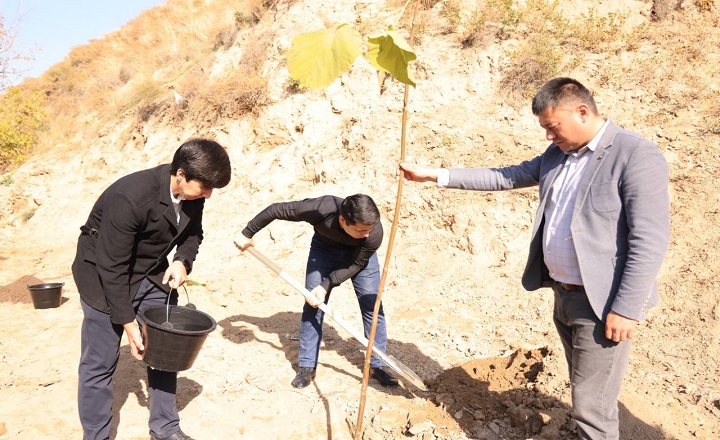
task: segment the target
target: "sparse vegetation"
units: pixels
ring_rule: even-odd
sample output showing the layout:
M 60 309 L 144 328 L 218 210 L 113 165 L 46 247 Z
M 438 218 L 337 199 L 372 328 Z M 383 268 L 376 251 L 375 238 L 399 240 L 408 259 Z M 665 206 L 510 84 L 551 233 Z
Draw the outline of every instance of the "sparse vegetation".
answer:
M 36 131 L 34 140 L 47 147 L 72 137 L 77 125 L 77 114 L 97 115 L 89 121 L 99 130 L 131 111 L 143 122 L 166 111 L 172 120 L 201 125 L 207 124 L 207 115 L 215 110 L 234 115 L 256 112 L 265 102 L 267 83 L 261 74 L 270 38 L 258 34 L 249 38 L 256 46 L 245 47 L 242 61 L 235 71 L 219 75 L 210 71 L 216 52 L 229 50 L 242 33 L 252 33 L 264 15 L 278 8 L 290 5 L 295 0 L 244 0 L 230 10 L 224 2 L 197 2 L 193 0 L 174 0 L 165 5 L 149 10 L 119 30 L 87 45 L 74 48 L 65 60 L 55 65 L 39 78 L 27 81 L 22 88 L 48 96 L 46 107 L 49 122 L 44 131 Z
M 233 77 L 225 81 L 212 84 L 194 99 L 190 109 L 191 114 L 210 124 L 223 117 L 236 117 L 251 113 L 257 113 L 262 105 L 264 105 L 267 97 L 266 84 L 260 77 L 249 78 Z
M 465 4 L 460 0 L 448 0 L 443 7 L 442 14 L 453 28 L 461 29 L 461 40 L 463 47 L 482 47 L 496 38 L 502 40 L 509 38 L 521 23 L 523 10 L 514 6 L 514 0 L 487 0 L 475 3 L 473 8 L 468 11 Z
M 627 13 L 613 12 L 602 14 L 594 6 L 585 11 L 577 11 L 572 15 L 567 14 L 558 0 L 529 0 L 522 2 L 511 0 L 487 0 L 474 3 L 474 8 L 468 10 L 467 3 L 460 0 L 448 0 L 444 4 L 441 14 L 460 36 L 460 42 L 463 48 L 481 48 L 493 43 L 499 43 L 511 39 L 518 42 L 505 51 L 508 59 L 507 67 L 502 72 L 501 90 L 516 98 L 526 98 L 543 82 L 562 71 L 570 71 L 582 63 L 583 57 L 596 54 L 636 50 L 648 29 L 647 23 L 630 26 Z
M 520 101 L 532 96 L 542 84 L 559 73 L 562 66 L 562 51 L 550 42 L 547 36 L 534 41 L 528 41 L 509 54 L 510 66 L 504 71 L 500 84 L 501 89 L 508 93 L 510 100 L 516 100 Z
M 28 81 L 21 88 L 47 96 L 47 124 L 29 125 L 33 139 L 24 141 L 29 145 L 37 143 L 48 147 L 71 137 L 76 128 L 78 114 L 95 115 L 90 121 L 99 128 L 131 111 L 144 123 L 156 115 L 164 120 L 204 126 L 221 115 L 255 114 L 267 103 L 268 87 L 263 71 L 273 35 L 263 34 L 258 25 L 273 12 L 287 10 L 296 0 L 246 0 L 230 8 L 220 2 L 196 2 L 192 0 L 172 0 L 171 4 L 150 10 L 116 32 L 73 50 L 66 60 L 54 66 L 41 78 Z M 524 100 L 544 80 L 559 73 L 570 72 L 588 58 L 637 51 L 647 43 L 673 47 L 675 66 L 670 76 L 660 54 L 648 53 L 641 62 L 615 70 L 604 69 L 597 74 L 603 84 L 612 84 L 629 75 L 637 75 L 639 83 L 646 84 L 649 78 L 663 83 L 682 83 L 682 100 L 697 98 L 704 82 L 693 66 L 713 66 L 707 60 L 707 53 L 717 46 L 712 33 L 698 34 L 698 29 L 688 24 L 688 32 L 696 34 L 698 44 L 677 45 L 674 35 L 659 33 L 657 27 L 681 15 L 671 12 L 690 8 L 697 13 L 715 13 L 715 3 L 705 0 L 682 2 L 675 0 L 653 0 L 652 13 L 663 16 L 663 23 L 633 20 L 624 12 L 604 12 L 597 6 L 568 13 L 568 5 L 557 0 L 421 0 L 415 44 L 429 44 L 425 36 L 456 32 L 460 44 L 469 50 L 478 50 L 497 44 L 504 55 L 500 69 L 500 93 Z M 212 72 L 217 51 L 228 50 L 241 41 L 243 58 L 234 66 L 226 66 L 226 73 Z M 375 17 L 365 17 L 359 26 L 367 26 L 367 34 L 376 31 L 387 17 L 407 7 L 406 1 L 393 0 Z M 20 149 L 4 153 L 3 161 L 21 160 Z M 439 13 L 447 27 L 439 33 L 432 17 Z M 288 80 L 284 90 L 286 94 L 299 93 L 297 85 Z
M 486 31 L 487 16 L 483 10 L 475 9 L 472 13 L 467 25 L 466 30 L 462 39 L 462 45 L 464 48 L 473 47 L 483 47 L 492 35 Z
M 118 109 L 121 114 L 122 114 L 135 109 L 143 103 L 151 103 L 159 97 L 165 92 L 160 82 L 150 77 L 142 78 L 136 83 L 130 83 L 127 91 L 122 98 L 125 98 L 117 103 L 121 104 Z
M 38 93 L 32 93 L 27 95 L 18 87 L 11 87 L 4 95 L 0 96 L 0 171 L 9 165 L 23 160 L 25 154 L 35 143 L 37 134 L 45 119 L 42 96 Z
M 592 52 L 597 53 L 602 52 L 606 45 L 609 47 L 614 43 L 623 42 L 623 37 L 627 34 L 623 30 L 627 20 L 627 15 L 614 13 L 603 16 L 598 13 L 593 7 L 588 13 L 581 14 L 579 20 L 575 21 L 571 26 L 571 41 L 580 48 Z
M 237 36 L 240 29 L 236 20 L 236 23 L 229 27 L 219 32 L 216 37 L 214 46 L 213 47 L 213 51 L 218 51 L 216 50 L 222 49 L 226 50 L 230 48 L 234 42 Z
M 462 23 L 462 17 L 461 13 L 462 9 L 460 5 L 459 0 L 446 0 L 443 4 L 440 15 L 446 19 L 449 25 L 453 28 L 458 28 Z

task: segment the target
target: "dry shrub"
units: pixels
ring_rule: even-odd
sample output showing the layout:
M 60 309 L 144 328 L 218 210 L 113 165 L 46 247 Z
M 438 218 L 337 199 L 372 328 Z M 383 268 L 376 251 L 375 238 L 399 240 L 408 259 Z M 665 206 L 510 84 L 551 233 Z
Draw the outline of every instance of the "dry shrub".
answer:
M 532 35 L 536 34 L 547 35 L 552 35 L 559 39 L 561 39 L 570 34 L 570 23 L 562 11 L 558 0 L 527 0 L 526 4 L 522 12 L 522 23 L 526 35 Z
M 461 39 L 462 48 L 477 47 L 484 47 L 494 36 L 486 29 L 487 15 L 485 12 L 479 9 L 475 9 L 472 14 L 465 31 Z
M 261 75 L 269 39 L 262 35 L 248 38 L 249 46 L 243 49 L 246 54 L 239 68 L 232 74 L 235 79 L 222 81 L 208 77 L 217 58 L 214 51 L 228 48 L 235 43 L 238 33 L 247 31 L 248 26 L 256 24 L 261 16 L 287 7 L 297 0 L 244 0 L 230 4 L 222 1 L 170 0 L 165 4 L 148 10 L 118 30 L 88 44 L 75 48 L 67 58 L 54 66 L 38 79 L 28 83 L 28 90 L 40 92 L 47 97 L 48 125 L 39 142 L 48 146 L 67 141 L 77 133 L 79 124 L 100 127 L 129 112 L 134 112 L 141 123 L 156 115 L 171 121 L 211 113 L 236 115 L 255 111 L 265 102 L 266 84 Z M 179 106 L 172 93 L 177 92 L 183 96 L 183 102 Z M 82 120 L 76 115 L 86 115 Z
M 614 50 L 614 46 L 621 45 L 624 50 L 628 50 L 628 45 L 635 42 L 640 38 L 645 27 L 641 25 L 631 30 L 626 31 L 629 15 L 613 12 L 601 15 L 595 7 L 591 7 L 587 12 L 570 19 L 562 11 L 559 0 L 528 0 L 521 14 L 522 22 L 525 36 L 529 38 L 535 38 L 539 35 L 550 37 L 555 40 L 557 44 L 567 44 L 589 52 L 600 53 L 610 50 Z
M 164 89 L 161 83 L 151 77 L 146 77 L 141 80 L 131 84 L 128 84 L 129 88 L 122 102 L 119 102 L 119 109 L 122 114 L 139 106 L 151 103 L 160 97 L 164 93 Z
M 443 4 L 440 14 L 443 18 L 445 18 L 451 27 L 453 32 L 460 26 L 462 25 L 462 12 L 463 8 L 460 4 L 459 0 L 446 0 Z
M 213 52 L 221 48 L 226 50 L 230 48 L 235 41 L 240 30 L 240 28 L 236 20 L 236 23 L 229 27 L 221 31 L 216 35 L 215 39 L 215 43 L 213 47 Z
M 533 92 L 554 76 L 548 72 L 547 66 L 536 58 L 530 58 L 523 62 L 517 63 L 505 71 L 502 76 L 500 87 L 515 104 L 531 96 Z
M 568 44 L 587 51 L 598 53 L 608 50 L 613 50 L 613 46 L 621 45 L 626 51 L 630 47 L 636 47 L 638 41 L 642 36 L 642 25 L 628 32 L 624 30 L 628 18 L 627 14 L 611 13 L 602 16 L 593 8 L 571 21 L 563 14 L 559 0 L 528 0 L 521 2 L 510 0 L 487 0 L 476 3 L 474 9 L 468 11 L 459 0 L 449 0 L 445 5 L 442 14 L 453 27 L 463 29 L 461 40 L 463 47 L 481 47 L 495 40 L 505 40 L 509 38 L 524 38 L 530 40 L 542 39 L 556 45 Z
M 243 49 L 243 55 L 239 62 L 237 67 L 224 77 L 209 77 L 206 71 L 201 69 L 190 71 L 182 76 L 172 88 L 183 95 L 184 101 L 181 106 L 170 104 L 171 119 L 175 120 L 189 118 L 200 125 L 213 123 L 220 117 L 234 117 L 250 114 L 257 114 L 262 106 L 267 103 L 267 80 L 263 77 L 262 72 L 267 56 L 267 52 L 272 42 L 273 34 L 266 32 L 251 32 Z
M 143 104 L 136 109 L 136 115 L 138 120 L 143 123 L 148 122 L 150 118 L 154 115 L 159 113 L 164 110 L 167 106 L 165 102 L 153 102 L 151 103 Z
M 683 0 L 653 0 L 653 5 L 651 11 L 651 15 L 654 21 L 660 21 L 664 20 L 673 12 L 678 9 L 682 4 Z
M 497 39 L 504 40 L 517 36 L 518 32 L 526 33 L 534 33 L 539 29 L 546 33 L 548 29 L 558 28 L 557 22 L 563 18 L 557 11 L 557 1 L 537 0 L 532 0 L 522 3 L 511 0 L 486 0 L 472 4 L 472 9 L 467 9 L 467 4 L 459 0 L 450 0 L 444 4 L 442 14 L 453 29 L 461 29 L 461 43 L 463 47 L 482 47 Z
M 226 115 L 241 115 L 249 113 L 257 114 L 261 106 L 265 105 L 267 97 L 267 93 L 266 84 L 262 83 L 253 87 L 244 86 L 248 87 L 243 91 L 233 89 L 235 92 L 234 97 L 232 94 L 230 100 L 225 104 Z
M 463 25 L 464 31 L 461 38 L 462 47 L 479 47 L 484 45 L 495 39 L 505 40 L 511 37 L 517 30 L 523 19 L 523 10 L 515 4 L 513 0 L 486 0 L 483 2 L 479 2 L 471 12 L 466 20 L 461 20 Z
M 561 71 L 562 55 L 558 48 L 545 38 L 540 38 L 536 40 L 530 40 L 510 54 L 510 66 L 504 71 L 500 83 L 500 90 L 509 97 L 512 104 L 517 104 L 530 97 L 548 80 L 556 76 Z
M 123 84 L 125 84 L 134 76 L 135 72 L 132 66 L 131 66 L 127 64 L 123 64 L 120 68 L 120 69 L 118 73 L 118 77 L 119 81 Z
M 622 42 L 625 34 L 624 27 L 628 18 L 628 14 L 610 13 L 607 15 L 599 15 L 595 8 L 591 8 L 587 14 L 582 14 L 570 24 L 571 38 L 567 41 L 586 51 L 597 53 L 601 53 L 615 42 Z
M 191 117 L 201 123 L 214 123 L 217 119 L 227 117 L 236 117 L 251 113 L 257 114 L 261 106 L 266 103 L 267 95 L 267 85 L 264 79 L 257 77 L 250 77 L 237 74 L 222 81 L 211 84 L 202 90 L 198 91 L 189 105 L 189 113 Z
M 496 37 L 504 40 L 510 38 L 521 23 L 523 18 L 523 12 L 520 8 L 516 6 L 513 0 L 486 0 L 485 6 L 474 14 L 473 17 L 480 20 L 485 23 L 492 31 Z
M 266 32 L 256 32 L 248 38 L 242 57 L 236 69 L 227 77 L 208 81 L 203 84 L 197 83 L 192 88 L 195 92 L 189 99 L 189 107 L 188 111 L 192 118 L 205 122 L 213 122 L 220 117 L 229 117 L 240 116 L 251 113 L 257 114 L 259 110 L 267 102 L 267 81 L 262 75 L 262 70 L 267 57 L 267 52 L 272 42 L 273 34 Z M 186 83 L 183 87 L 190 87 Z
M 715 1 L 716 0 L 694 0 L 694 4 L 698 11 L 704 13 L 712 11 Z
M 431 9 L 438 3 L 440 3 L 440 0 L 420 0 L 420 4 L 421 8 L 426 10 Z

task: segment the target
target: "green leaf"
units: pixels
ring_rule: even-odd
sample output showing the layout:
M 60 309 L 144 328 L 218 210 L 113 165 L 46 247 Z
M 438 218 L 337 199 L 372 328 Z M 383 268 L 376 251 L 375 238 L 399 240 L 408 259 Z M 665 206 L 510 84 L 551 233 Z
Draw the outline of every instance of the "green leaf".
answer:
M 398 32 L 393 30 L 389 30 L 384 34 L 373 36 L 368 38 L 368 51 L 367 55 L 370 62 L 377 68 L 390 74 L 397 80 L 405 84 L 417 86 L 410 74 L 408 67 L 409 63 L 415 60 L 417 57 L 412 48 Z
M 362 38 L 358 32 L 346 24 L 341 24 L 335 27 L 298 35 L 294 39 L 291 47 L 288 52 L 287 57 L 288 68 L 291 78 L 299 82 L 301 87 L 314 88 L 322 88 L 329 85 L 350 68 L 361 52 Z

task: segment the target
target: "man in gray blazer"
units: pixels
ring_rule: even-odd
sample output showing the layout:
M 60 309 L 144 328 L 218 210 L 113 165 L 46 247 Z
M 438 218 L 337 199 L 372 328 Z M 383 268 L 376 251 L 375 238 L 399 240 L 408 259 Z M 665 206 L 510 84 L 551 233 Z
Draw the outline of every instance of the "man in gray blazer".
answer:
M 210 197 L 214 188 L 223 188 L 230 182 L 231 170 L 228 154 L 222 146 L 212 140 L 191 138 L 176 150 L 172 162 L 124 176 L 111 185 L 100 195 L 81 230 L 72 271 L 80 296 L 84 316 L 81 329 L 81 354 L 78 387 L 78 407 L 85 440 L 109 440 L 112 417 L 113 394 L 112 377 L 117 366 L 122 332 L 127 333 L 131 354 L 140 361 L 144 355 L 144 346 L 138 321 L 141 311 L 153 305 L 165 305 L 170 291 L 185 283 L 203 238 L 202 217 L 205 199 Z M 153 440 L 193 440 L 180 429 L 176 400 L 177 373 L 157 370 L 147 367 L 150 416 L 150 435 Z M 170 304 L 177 304 L 177 293 L 170 297 Z M 167 258 L 174 248 L 173 262 L 169 264 Z
M 645 310 L 658 304 L 657 277 L 669 243 L 669 173 L 665 159 L 655 144 L 616 125 L 599 114 L 592 94 L 581 83 L 569 78 L 554 78 L 541 88 L 532 101 L 532 109 L 551 144 L 541 155 L 517 165 L 498 168 L 432 169 L 406 163 L 399 165 L 407 179 L 420 182 L 433 181 L 441 187 L 475 190 L 498 191 L 539 185 L 540 200 L 534 224 L 528 261 L 521 281 L 527 291 L 551 286 L 555 296 L 553 319 L 563 344 L 570 375 L 574 416 L 581 439 L 618 439 L 619 435 L 617 400 L 631 351 L 633 331 L 638 321 L 645 318 Z

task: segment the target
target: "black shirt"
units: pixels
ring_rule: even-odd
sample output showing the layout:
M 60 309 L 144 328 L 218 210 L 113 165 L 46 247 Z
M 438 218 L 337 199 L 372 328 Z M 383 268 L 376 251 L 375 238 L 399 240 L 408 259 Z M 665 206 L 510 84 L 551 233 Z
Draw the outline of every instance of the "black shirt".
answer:
M 303 221 L 313 225 L 316 236 L 325 244 L 332 247 L 345 248 L 352 248 L 354 260 L 350 267 L 339 269 L 331 273 L 329 277 L 320 284 L 327 291 L 359 273 L 367 263 L 369 259 L 381 245 L 383 237 L 382 225 L 378 223 L 372 229 L 368 237 L 359 239 L 353 238 L 343 230 L 339 222 L 340 206 L 344 199 L 334 196 L 329 195 L 316 198 L 311 198 L 300 201 L 282 202 L 272 204 L 256 215 L 241 232 L 250 239 L 258 232 L 276 219 L 296 222 Z

